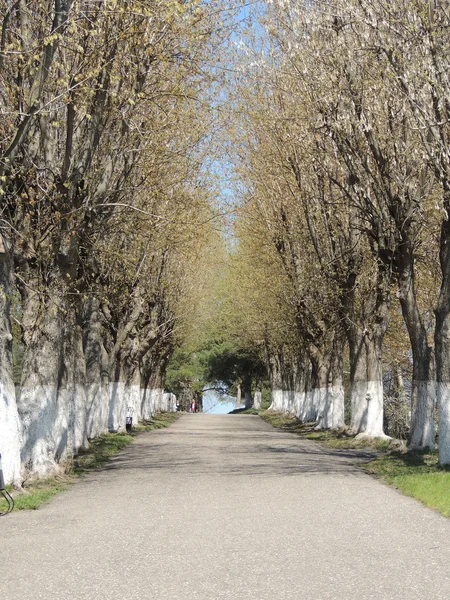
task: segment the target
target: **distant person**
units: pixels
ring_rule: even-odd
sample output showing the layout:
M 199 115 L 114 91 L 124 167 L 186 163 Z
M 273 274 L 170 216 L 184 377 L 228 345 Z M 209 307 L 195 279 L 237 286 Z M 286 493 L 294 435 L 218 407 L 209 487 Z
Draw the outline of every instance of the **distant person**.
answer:
M 194 399 L 191 404 L 191 412 L 194 413 L 196 412 L 196 404 Z

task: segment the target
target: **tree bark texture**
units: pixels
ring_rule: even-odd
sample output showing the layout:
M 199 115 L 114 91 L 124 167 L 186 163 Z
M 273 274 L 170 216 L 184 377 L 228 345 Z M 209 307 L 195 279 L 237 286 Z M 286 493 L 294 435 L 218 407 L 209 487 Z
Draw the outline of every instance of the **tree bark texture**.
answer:
M 89 439 L 96 437 L 108 431 L 109 392 L 110 378 L 109 359 L 104 340 L 105 333 L 102 323 L 98 302 L 95 298 L 91 297 L 86 304 L 84 312 L 83 327 L 84 331 L 83 342 L 86 367 L 86 401 L 87 423 L 87 435 Z
M 271 393 L 271 402 L 269 410 L 280 411 L 282 410 L 283 402 L 283 398 L 281 366 L 281 358 L 279 353 L 268 355 L 268 366 L 269 378 Z
M 0 236 L 0 452 L 2 459 L 3 472 L 6 484 L 20 484 L 20 428 L 13 375 L 12 340 L 13 340 L 10 316 L 10 301 L 13 291 L 14 274 L 13 259 L 9 241 L 4 236 Z
M 253 400 L 253 407 L 257 410 L 261 409 L 262 397 L 262 384 L 261 380 L 257 377 L 255 385 L 255 390 Z
M 402 245 L 398 252 L 399 256 L 397 261 L 399 297 L 403 316 L 410 340 L 413 360 L 413 371 L 411 395 L 411 416 L 410 433 L 408 443 L 411 448 L 419 449 L 427 447 L 434 448 L 435 440 L 434 406 L 435 402 L 435 387 L 432 366 L 432 349 L 428 343 L 426 329 L 419 310 L 415 290 L 413 256 L 412 252 L 402 253 Z
M 435 339 L 437 395 L 439 414 L 439 463 L 443 465 L 450 464 L 450 221 L 447 217 L 443 222 L 441 230 L 440 249 L 440 262 L 442 274 L 442 282 L 435 314 L 436 318 Z M 448 195 L 448 205 L 450 208 L 450 189 Z
M 73 306 L 64 298 L 64 284 L 54 272 L 52 282 L 46 292 L 39 292 L 37 279 L 34 287 L 22 287 L 23 322 L 25 349 L 18 404 L 22 425 L 23 444 L 22 449 L 22 462 L 26 469 L 34 475 L 44 477 L 60 470 L 59 464 L 87 443 L 85 400 L 85 374 L 82 347 L 81 330 L 78 326 Z

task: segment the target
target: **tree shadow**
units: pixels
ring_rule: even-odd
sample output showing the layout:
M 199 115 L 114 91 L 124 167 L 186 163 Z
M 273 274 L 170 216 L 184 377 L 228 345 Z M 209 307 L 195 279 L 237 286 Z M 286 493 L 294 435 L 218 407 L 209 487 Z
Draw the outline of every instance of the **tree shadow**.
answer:
M 201 428 L 196 428 L 194 422 L 184 429 L 180 427 L 152 432 L 149 437 L 140 437 L 131 445 L 105 465 L 102 470 L 110 472 L 118 472 L 124 470 L 133 470 L 149 473 L 157 471 L 168 475 L 181 474 L 187 477 L 212 476 L 226 476 L 230 477 L 255 476 L 273 477 L 324 474 L 337 474 L 347 476 L 365 476 L 361 467 L 363 462 L 375 457 L 377 453 L 358 450 L 350 450 L 328 449 L 314 442 L 302 439 L 287 432 L 274 429 L 261 428 L 259 419 L 255 424 L 249 424 L 248 428 L 242 426 L 238 429 L 228 426 Z

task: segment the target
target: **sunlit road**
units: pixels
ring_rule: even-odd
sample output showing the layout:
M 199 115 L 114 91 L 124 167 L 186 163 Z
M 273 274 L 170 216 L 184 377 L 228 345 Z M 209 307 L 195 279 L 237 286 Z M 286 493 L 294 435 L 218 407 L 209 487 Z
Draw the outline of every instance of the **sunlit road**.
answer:
M 256 416 L 185 415 L 168 429 L 144 434 L 100 471 L 93 473 L 37 511 L 13 514 L 0 520 L 2 554 L 0 564 L 0 592 L 4 600 L 71 599 L 129 600 L 133 599 L 184 600 L 238 599 L 243 600 L 315 599 L 444 600 L 450 597 L 450 521 L 364 474 L 357 465 L 359 460 L 353 452 L 334 453 L 289 434 L 274 430 Z

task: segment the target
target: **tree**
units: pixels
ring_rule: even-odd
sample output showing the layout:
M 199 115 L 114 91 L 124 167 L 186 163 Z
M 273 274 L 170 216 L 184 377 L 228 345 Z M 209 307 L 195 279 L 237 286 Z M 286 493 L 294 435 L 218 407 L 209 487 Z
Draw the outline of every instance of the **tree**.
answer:
M 104 274 L 98 268 L 99 258 L 93 256 L 105 231 L 122 210 L 151 212 L 151 206 L 143 206 L 138 199 L 141 191 L 158 185 L 150 178 L 172 168 L 189 145 L 200 147 L 210 118 L 203 118 L 204 128 L 197 129 L 199 117 L 201 86 L 210 74 L 200 68 L 218 40 L 221 3 L 158 1 L 146 6 L 139 2 L 54 2 L 45 4 L 33 1 L 2 4 L 1 109 L 5 118 L 1 127 L 0 171 L 5 239 L 15 258 L 14 276 L 21 292 L 22 326 L 25 348 L 19 399 L 24 438 L 22 459 L 30 470 L 42 475 L 56 468 L 56 463 L 87 443 L 85 348 L 89 353 L 89 385 L 92 392 L 102 381 L 104 355 L 93 367 L 93 356 L 108 351 L 99 321 L 105 317 L 92 290 Z M 191 118 L 191 133 L 185 146 L 170 133 Z M 202 165 L 198 162 L 186 166 L 184 177 L 188 176 L 192 184 Z M 125 337 L 136 331 L 132 326 Z

